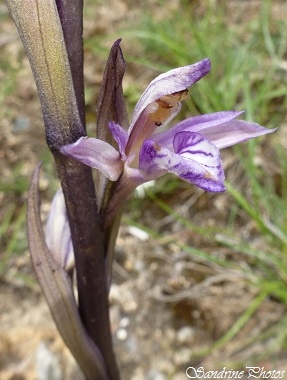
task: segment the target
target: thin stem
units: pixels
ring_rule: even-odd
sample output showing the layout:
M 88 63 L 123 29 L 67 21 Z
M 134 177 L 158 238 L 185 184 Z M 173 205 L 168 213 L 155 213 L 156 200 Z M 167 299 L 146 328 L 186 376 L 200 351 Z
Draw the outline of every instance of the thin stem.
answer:
M 56 0 L 56 3 L 63 31 L 64 39 L 71 71 L 75 94 L 80 118 L 83 126 L 85 126 L 85 110 L 83 66 L 84 62 L 83 51 L 83 0 Z
M 107 289 L 103 235 L 100 225 L 93 180 L 90 168 L 72 159 L 63 156 L 56 152 L 54 155 L 66 202 L 74 248 L 77 273 L 77 280 L 79 303 L 79 309 L 82 320 L 88 332 L 99 348 L 106 364 L 109 379 L 116 380 L 120 378 L 113 350 L 109 318 L 108 290 Z

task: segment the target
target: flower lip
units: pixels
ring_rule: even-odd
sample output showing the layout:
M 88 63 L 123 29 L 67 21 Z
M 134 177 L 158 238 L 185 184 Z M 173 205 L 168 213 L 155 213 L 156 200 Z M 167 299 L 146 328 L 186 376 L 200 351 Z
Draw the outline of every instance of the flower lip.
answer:
M 225 190 L 224 183 L 224 174 L 220 157 L 219 149 L 213 144 L 198 133 L 188 132 L 179 132 L 174 137 L 173 150 L 167 149 L 166 147 L 158 145 L 154 140 L 150 139 L 145 141 L 140 153 L 139 168 L 144 177 L 151 179 L 157 178 L 167 172 L 173 173 L 185 180 L 207 191 L 217 192 L 221 192 Z

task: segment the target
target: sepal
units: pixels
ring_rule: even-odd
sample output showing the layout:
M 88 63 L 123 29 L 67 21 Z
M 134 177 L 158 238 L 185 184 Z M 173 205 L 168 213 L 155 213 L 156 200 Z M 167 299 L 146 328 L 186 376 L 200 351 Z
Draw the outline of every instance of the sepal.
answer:
M 106 380 L 107 378 L 102 355 L 97 347 L 88 335 L 81 321 L 69 278 L 67 274 L 54 259 L 49 251 L 45 241 L 44 233 L 40 216 L 40 199 L 38 187 L 40 165 L 35 171 L 32 179 L 28 197 L 27 217 L 28 239 L 30 252 L 33 266 L 42 290 L 50 309 L 52 315 L 58 329 L 64 341 L 79 364 L 87 379 L 92 380 L 96 378 L 100 380 Z

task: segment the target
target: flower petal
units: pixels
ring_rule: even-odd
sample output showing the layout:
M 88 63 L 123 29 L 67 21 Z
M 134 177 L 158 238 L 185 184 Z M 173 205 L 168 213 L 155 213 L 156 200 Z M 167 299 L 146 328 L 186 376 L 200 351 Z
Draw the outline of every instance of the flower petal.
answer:
M 197 116 L 189 118 L 180 122 L 169 129 L 163 132 L 153 135 L 153 139 L 160 145 L 164 146 L 170 149 L 173 143 L 173 138 L 176 133 L 183 131 L 198 132 L 214 144 L 220 149 L 224 148 L 243 142 L 252 138 L 257 137 L 274 132 L 277 129 L 268 129 L 263 127 L 256 123 L 248 122 L 240 120 L 233 120 L 243 112 L 229 111 L 224 111 L 215 113 Z
M 114 139 L 117 143 L 118 144 L 120 153 L 122 157 L 122 161 L 126 159 L 125 151 L 129 138 L 129 137 L 126 131 L 118 124 L 112 121 L 110 122 L 109 123 L 109 128 L 112 134 Z
M 212 127 L 216 130 L 219 129 L 221 124 L 226 123 L 232 120 L 244 112 L 240 111 L 241 112 L 232 111 L 223 111 L 219 112 L 191 117 L 180 122 L 167 130 L 157 134 L 153 135 L 152 137 L 159 145 L 164 146 L 168 148 L 172 148 L 173 144 L 173 139 L 176 133 L 184 131 L 194 132 L 198 132 L 202 134 L 206 130 Z M 206 137 L 211 141 L 213 140 Z
M 204 137 L 211 141 L 220 149 L 224 148 L 246 141 L 250 139 L 268 134 L 275 132 L 278 128 L 271 129 L 265 128 L 256 123 L 252 122 L 248 122 L 240 120 L 234 120 L 232 121 L 221 125 L 216 127 L 212 127 L 202 130 L 201 133 Z
M 224 181 L 224 174 L 218 149 L 211 143 L 207 140 L 203 138 L 200 134 L 187 132 L 181 132 L 176 135 L 174 139 L 175 152 L 160 146 L 153 140 L 146 140 L 142 148 L 140 155 L 140 170 L 150 177 L 152 175 L 156 178 L 168 171 L 173 173 L 186 180 L 207 191 L 214 192 L 221 192 L 225 190 Z
M 182 157 L 186 159 L 192 160 L 197 162 L 203 166 L 208 172 L 209 176 L 223 183 L 224 179 L 224 175 L 221 162 L 219 149 L 215 145 L 198 133 L 186 132 L 180 132 L 175 135 L 174 140 L 174 151 Z
M 146 89 L 139 100 L 135 107 L 133 115 L 132 120 L 128 133 L 130 133 L 135 123 L 139 116 L 146 107 L 151 103 L 157 100 L 166 95 L 167 95 L 184 90 L 199 80 L 209 72 L 211 67 L 209 59 L 206 58 L 201 61 L 194 64 L 174 69 L 160 75 L 153 80 Z
M 76 143 L 66 145 L 61 148 L 61 152 L 66 155 L 74 158 L 87 165 L 97 169 L 101 171 L 106 177 L 115 182 L 119 177 L 123 170 L 123 164 L 120 158 L 120 155 L 118 151 L 108 143 L 98 139 L 92 138 L 82 137 L 75 142 Z

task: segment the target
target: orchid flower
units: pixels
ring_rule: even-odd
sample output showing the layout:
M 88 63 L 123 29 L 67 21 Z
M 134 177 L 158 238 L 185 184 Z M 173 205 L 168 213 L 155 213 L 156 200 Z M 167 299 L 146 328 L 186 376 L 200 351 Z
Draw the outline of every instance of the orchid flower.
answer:
M 187 97 L 187 89 L 204 76 L 210 71 L 210 59 L 204 59 L 192 65 L 177 68 L 160 75 L 151 82 L 142 95 L 135 107 L 130 126 L 127 131 L 118 124 L 112 121 L 109 122 L 109 129 L 118 146 L 118 150 L 106 142 L 95 138 L 82 137 L 72 144 L 67 145 L 61 148 L 61 152 L 99 170 L 112 181 L 116 181 L 120 178 L 119 182 L 130 190 L 145 182 L 158 178 L 168 172 L 174 173 L 181 178 L 207 191 L 214 192 L 221 192 L 225 190 L 224 181 L 224 174 L 219 149 L 226 147 L 275 131 L 262 127 L 258 124 L 235 119 L 243 112 L 226 111 L 191 117 L 176 124 L 167 130 L 166 126 L 177 114 L 181 108 L 181 100 Z
M 127 132 L 119 125 L 111 121 L 108 126 L 119 147 L 119 151 L 104 141 L 93 138 L 81 137 L 77 142 L 62 147 L 61 152 L 99 170 L 112 181 L 116 181 L 122 173 L 140 183 L 154 179 L 166 173 L 171 172 L 205 190 L 215 192 L 225 190 L 224 183 L 224 174 L 220 157 L 219 149 L 239 143 L 254 137 L 260 136 L 274 131 L 262 127 L 257 124 L 234 119 L 242 113 L 233 111 L 220 112 L 189 118 L 164 131 L 157 133 L 158 128 L 162 129 L 179 111 L 181 107 L 181 100 L 186 97 L 187 89 L 210 71 L 210 62 L 207 58 L 193 65 L 181 67 L 160 75 L 151 82 L 141 97 L 135 108 L 131 124 Z

